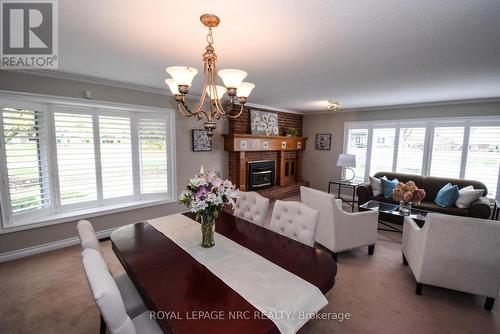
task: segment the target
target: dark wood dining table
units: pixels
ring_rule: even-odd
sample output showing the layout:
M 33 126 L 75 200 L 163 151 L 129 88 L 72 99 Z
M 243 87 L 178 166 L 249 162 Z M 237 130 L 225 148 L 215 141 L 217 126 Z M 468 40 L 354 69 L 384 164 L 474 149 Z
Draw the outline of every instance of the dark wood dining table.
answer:
M 112 247 L 119 260 L 134 283 L 149 309 L 156 312 L 158 322 L 166 333 L 218 333 L 253 333 L 280 333 L 273 321 L 265 317 L 254 316 L 261 313 L 245 299 L 170 239 L 146 222 L 141 222 L 116 229 L 111 235 Z M 216 232 L 228 238 L 319 288 L 324 295 L 334 286 L 337 268 L 335 262 L 329 253 L 321 249 L 310 247 L 223 211 L 216 221 Z

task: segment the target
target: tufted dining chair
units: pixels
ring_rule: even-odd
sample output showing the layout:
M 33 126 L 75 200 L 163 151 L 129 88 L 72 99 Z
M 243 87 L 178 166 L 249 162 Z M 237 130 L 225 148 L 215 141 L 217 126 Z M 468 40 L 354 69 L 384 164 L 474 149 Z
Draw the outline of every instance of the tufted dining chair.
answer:
M 312 247 L 314 246 L 317 225 L 319 217 L 319 212 L 299 202 L 293 201 L 283 201 L 277 200 L 275 203 L 272 214 L 270 229 L 277 233 L 281 234 L 287 237 Z
M 363 246 L 368 246 L 368 254 L 373 255 L 377 238 L 378 212 L 373 211 L 349 213 L 342 210 L 342 203 L 341 199 L 336 199 L 332 194 L 306 187 L 300 187 L 302 203 L 319 211 L 320 215 L 318 226 L 318 232 L 316 238 L 317 242 L 330 250 L 335 260 L 337 260 L 337 253 Z
M 139 315 L 146 310 L 146 307 L 134 284 L 126 272 L 113 277 L 124 301 L 127 314 L 132 317 Z M 77 225 L 77 229 L 79 234 L 82 250 L 91 249 L 97 251 L 102 255 L 100 244 L 95 233 L 95 231 L 91 223 L 86 220 L 80 220 Z
M 255 224 L 262 226 L 267 213 L 268 208 L 269 204 L 269 199 L 262 196 L 256 192 L 240 192 L 240 195 L 236 203 L 236 206 L 234 211 L 234 215 L 238 217 L 242 218 Z
M 150 318 L 150 312 L 146 310 L 136 317 L 130 318 L 126 311 L 123 299 L 117 286 L 110 273 L 104 260 L 99 252 L 93 249 L 87 249 L 82 252 L 82 260 L 86 276 L 95 301 L 101 313 L 101 325 L 100 334 L 106 333 L 106 325 L 111 334 L 138 334 L 142 333 L 147 334 L 159 334 L 163 332 L 158 324 L 155 320 Z

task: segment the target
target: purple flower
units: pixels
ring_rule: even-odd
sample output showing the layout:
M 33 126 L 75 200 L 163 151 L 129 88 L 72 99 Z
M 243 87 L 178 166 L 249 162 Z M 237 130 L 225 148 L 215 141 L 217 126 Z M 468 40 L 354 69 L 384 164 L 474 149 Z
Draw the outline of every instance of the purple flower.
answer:
M 209 191 L 207 187 L 205 186 L 201 186 L 196 190 L 195 195 L 195 197 L 198 198 L 205 198 L 208 194 Z

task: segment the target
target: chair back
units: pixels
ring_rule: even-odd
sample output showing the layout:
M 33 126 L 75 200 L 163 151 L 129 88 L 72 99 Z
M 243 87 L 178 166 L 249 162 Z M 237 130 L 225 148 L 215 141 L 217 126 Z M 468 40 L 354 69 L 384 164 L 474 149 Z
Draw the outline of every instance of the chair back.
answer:
M 123 299 L 118 288 L 109 271 L 107 266 L 102 257 L 100 252 L 93 249 L 85 249 L 82 253 L 82 260 L 86 276 L 95 301 L 108 328 L 111 334 L 135 334 L 136 332 L 134 325 L 129 316 L 127 315 Z
M 422 257 L 422 277 L 432 277 L 434 285 L 442 286 L 457 290 L 483 295 L 494 296 L 498 294 L 500 286 L 500 222 L 484 219 L 456 216 L 434 213 L 429 213 L 426 218 L 424 229 L 427 228 L 425 245 Z
M 79 233 L 80 243 L 83 251 L 84 250 L 89 248 L 101 252 L 101 248 L 94 229 L 92 225 L 89 221 L 85 220 L 80 220 L 77 225 L 78 235 Z
M 272 216 L 270 229 L 287 237 L 312 247 L 314 246 L 314 244 L 319 216 L 319 212 L 299 202 L 293 201 L 283 201 L 277 200 L 275 203 Z
M 240 195 L 236 203 L 234 214 L 236 216 L 262 226 L 266 217 L 269 204 L 269 199 L 262 196 L 256 192 L 240 192 Z
M 316 236 L 316 241 L 328 248 L 333 241 L 334 231 L 334 215 L 335 197 L 331 194 L 307 187 L 301 186 L 300 189 L 302 203 L 309 207 L 319 211 L 319 217 Z

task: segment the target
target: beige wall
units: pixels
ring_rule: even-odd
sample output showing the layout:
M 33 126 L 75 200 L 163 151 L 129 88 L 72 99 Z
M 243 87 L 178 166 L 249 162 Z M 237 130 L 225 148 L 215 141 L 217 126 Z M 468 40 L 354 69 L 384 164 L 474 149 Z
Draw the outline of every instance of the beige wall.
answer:
M 175 102 L 172 96 L 142 92 L 135 90 L 92 84 L 70 80 L 65 80 L 4 71 L 0 71 L 0 90 L 4 90 L 61 96 L 76 98 L 81 98 L 85 90 L 92 90 L 94 100 L 106 101 L 175 109 Z M 202 163 L 209 168 L 213 167 L 227 177 L 227 153 L 223 151 L 223 139 L 220 133 L 227 133 L 227 122 L 219 121 L 217 133 L 213 138 L 213 152 L 191 152 L 191 129 L 201 127 L 201 122 L 176 116 L 176 141 L 178 194 L 182 189 L 188 177 L 194 174 Z M 0 254 L 21 249 L 66 239 L 77 236 L 75 222 L 59 224 L 0 235 Z M 103 230 L 181 211 L 185 208 L 180 204 L 173 203 L 102 216 L 88 219 L 93 222 L 96 230 Z
M 343 151 L 344 127 L 345 122 L 380 120 L 411 119 L 442 117 L 456 117 L 500 115 L 500 102 L 490 102 L 488 103 L 474 103 L 434 106 L 430 107 L 418 107 L 382 110 L 372 110 L 353 112 L 345 112 L 326 114 L 306 115 L 304 118 L 304 136 L 309 137 L 303 157 L 303 170 L 302 175 L 304 180 L 310 181 L 312 187 L 327 191 L 328 180 L 338 180 L 340 171 L 336 166 L 338 155 Z M 323 151 L 315 150 L 315 137 L 316 133 L 332 133 L 332 150 L 328 151 Z

